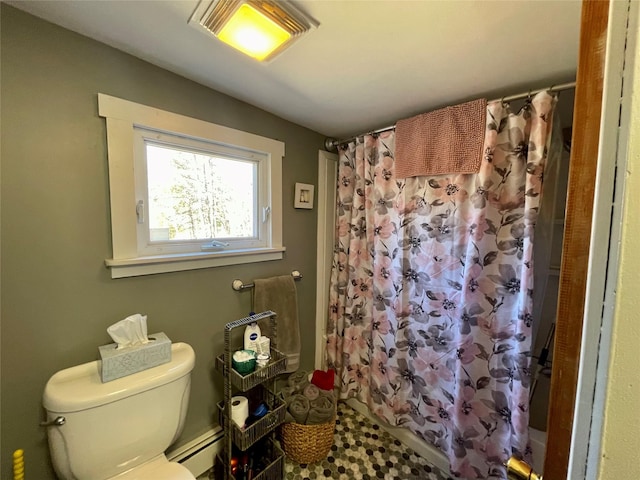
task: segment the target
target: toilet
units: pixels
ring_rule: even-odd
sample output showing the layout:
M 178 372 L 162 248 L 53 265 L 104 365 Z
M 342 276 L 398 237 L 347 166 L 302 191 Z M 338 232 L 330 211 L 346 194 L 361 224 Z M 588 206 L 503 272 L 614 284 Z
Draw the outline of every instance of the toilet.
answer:
M 58 424 L 47 427 L 49 445 L 53 466 L 59 478 L 65 480 L 195 480 L 187 468 L 166 458 L 164 452 L 179 436 L 183 427 L 189 401 L 191 374 L 195 361 L 194 349 L 184 343 L 174 343 L 171 347 L 172 358 L 170 362 L 105 383 L 101 382 L 99 361 L 90 362 L 57 372 L 47 382 L 43 397 L 43 404 L 47 412 L 47 421 L 53 424 L 56 419 Z

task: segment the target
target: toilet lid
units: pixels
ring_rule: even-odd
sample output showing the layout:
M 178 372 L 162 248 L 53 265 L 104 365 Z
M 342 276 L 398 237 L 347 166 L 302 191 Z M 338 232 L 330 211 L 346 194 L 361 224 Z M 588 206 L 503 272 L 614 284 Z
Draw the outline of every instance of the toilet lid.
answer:
M 168 462 L 165 457 L 164 461 L 154 461 L 133 469 L 121 475 L 112 478 L 112 480 L 196 480 L 196 478 L 187 468 L 176 462 Z

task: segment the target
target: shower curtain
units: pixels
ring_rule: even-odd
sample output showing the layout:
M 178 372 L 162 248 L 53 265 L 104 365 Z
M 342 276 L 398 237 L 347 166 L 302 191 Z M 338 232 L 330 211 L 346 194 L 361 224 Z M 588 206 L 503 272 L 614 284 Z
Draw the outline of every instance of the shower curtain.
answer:
M 327 366 L 336 370 L 342 398 L 355 397 L 367 404 L 372 412 L 391 425 L 404 426 L 448 455 L 452 474 L 464 478 L 506 479 L 503 463 L 513 454 L 527 458 L 533 274 L 532 242 L 555 103 L 555 98 L 543 91 L 515 114 L 502 102 L 488 103 L 483 159 L 479 173 L 398 179 L 394 175 L 394 132 L 364 136 L 339 150 L 336 235 L 330 292 L 330 312 L 327 327 Z

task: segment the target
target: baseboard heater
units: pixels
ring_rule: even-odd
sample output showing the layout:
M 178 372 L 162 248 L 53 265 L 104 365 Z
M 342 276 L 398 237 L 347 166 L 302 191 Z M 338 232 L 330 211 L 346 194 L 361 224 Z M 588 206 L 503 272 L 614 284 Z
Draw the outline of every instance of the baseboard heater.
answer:
M 215 455 L 221 451 L 223 444 L 224 432 L 219 426 L 208 431 L 189 442 L 167 453 L 167 457 L 170 461 L 180 463 L 188 469 L 193 475 L 197 477 L 210 470 L 213 466 Z

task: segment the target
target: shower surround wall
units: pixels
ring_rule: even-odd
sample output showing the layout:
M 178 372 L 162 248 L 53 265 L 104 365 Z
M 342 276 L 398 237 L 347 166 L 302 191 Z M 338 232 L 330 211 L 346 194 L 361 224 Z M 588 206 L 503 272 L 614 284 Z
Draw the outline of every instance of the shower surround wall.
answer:
M 566 202 L 570 149 L 562 148 L 556 160 L 557 166 L 551 166 L 545 174 L 544 191 L 536 232 L 540 241 L 535 245 L 536 273 L 534 299 L 534 314 L 536 321 L 534 328 L 534 343 L 532 353 L 535 358 L 540 355 L 552 326 L 555 322 L 559 287 L 559 277 L 561 260 Z M 549 404 L 550 382 L 549 370 L 539 374 L 537 385 L 530 404 L 530 427 L 543 432 L 547 431 L 547 412 Z M 573 119 L 575 88 L 562 92 L 559 96 L 556 121 L 554 125 L 554 141 L 563 142 L 565 138 L 569 138 Z M 553 356 L 553 341 L 547 363 L 550 367 Z M 537 367 L 537 357 L 532 362 L 532 373 Z
M 555 206 L 550 220 L 553 231 L 552 242 L 544 246 L 548 260 L 547 265 L 540 265 L 541 275 L 546 277 L 546 281 L 540 282 L 540 288 L 544 288 L 544 293 L 537 299 L 540 303 L 536 309 L 540 315 L 536 317 L 537 323 L 536 328 L 535 343 L 532 351 L 534 356 L 540 355 L 553 325 L 556 321 L 556 311 L 558 298 L 560 265 L 562 248 L 567 180 L 569 161 L 569 153 L 563 150 L 556 178 L 545 178 L 545 196 L 548 183 L 554 182 L 558 187 Z M 546 431 L 547 427 L 547 414 L 550 389 L 550 371 L 547 369 L 542 371 L 538 378 L 537 386 L 531 400 L 529 425 L 537 430 Z M 550 347 L 550 354 L 546 364 L 550 367 L 552 359 L 553 342 Z M 532 373 L 537 366 L 537 357 L 532 362 Z M 555 185 L 549 185 L 552 189 Z
M 292 203 L 295 182 L 317 183 L 317 153 L 323 144 L 323 136 L 78 34 L 43 21 L 1 3 L 2 78 L 2 226 L 2 321 L 1 370 L 2 478 L 12 478 L 10 457 L 15 449 L 24 448 L 27 477 L 40 480 L 55 479 L 50 463 L 45 431 L 37 425 L 44 417 L 41 401 L 44 384 L 54 371 L 98 359 L 98 346 L 111 342 L 105 328 L 132 313 L 147 314 L 150 331 L 164 331 L 170 339 L 191 344 L 196 352 L 190 406 L 184 432 L 177 444 L 182 444 L 217 424 L 216 402 L 222 399 L 222 381 L 212 374 L 215 356 L 221 352 L 224 323 L 246 316 L 250 308 L 250 294 L 231 290 L 232 279 L 251 280 L 300 270 L 305 279 L 297 284 L 301 330 L 314 331 L 316 210 L 295 210 Z M 97 92 L 103 93 L 286 142 L 286 157 L 283 163 L 283 237 L 287 249 L 284 260 L 113 280 L 103 261 L 112 256 L 105 123 L 97 114 Z M 301 368 L 313 368 L 314 337 L 303 336 Z

